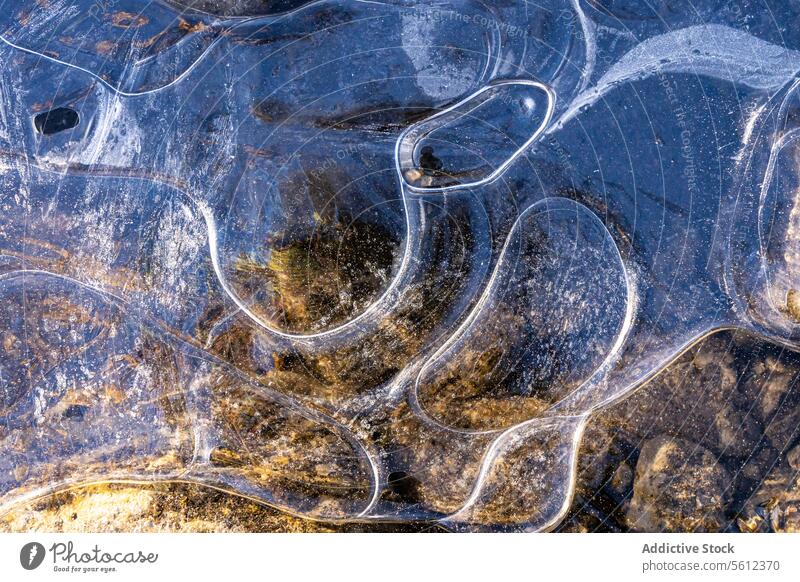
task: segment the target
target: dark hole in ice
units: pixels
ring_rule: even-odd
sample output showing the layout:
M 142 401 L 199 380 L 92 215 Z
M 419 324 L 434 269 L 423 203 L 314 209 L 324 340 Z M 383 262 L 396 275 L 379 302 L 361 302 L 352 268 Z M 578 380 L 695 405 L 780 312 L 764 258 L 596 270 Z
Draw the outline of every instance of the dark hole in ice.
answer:
M 60 107 L 38 114 L 34 119 L 34 124 L 37 131 L 42 134 L 47 135 L 55 134 L 75 127 L 79 124 L 80 118 L 78 113 L 73 109 L 64 107 Z
M 387 477 L 387 486 L 390 492 L 400 500 L 410 503 L 414 503 L 418 502 L 418 483 L 416 479 L 403 471 L 391 472 Z
M 435 174 L 441 171 L 443 167 L 442 161 L 434 155 L 432 146 L 426 146 L 421 149 L 421 153 L 419 162 L 421 168 L 429 174 Z
M 88 406 L 84 405 L 70 405 L 63 413 L 64 418 L 78 421 L 83 420 L 85 415 L 88 410 Z
M 391 485 L 403 480 L 408 477 L 407 473 L 401 471 L 397 471 L 389 474 L 387 478 L 387 482 Z

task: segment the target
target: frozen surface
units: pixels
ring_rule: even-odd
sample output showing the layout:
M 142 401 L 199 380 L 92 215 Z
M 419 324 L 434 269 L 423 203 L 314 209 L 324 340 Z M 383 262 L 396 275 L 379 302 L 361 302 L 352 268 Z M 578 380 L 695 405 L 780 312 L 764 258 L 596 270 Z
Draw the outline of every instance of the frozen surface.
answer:
M 3 508 L 75 484 L 117 480 L 192 481 L 224 488 L 301 516 L 333 521 L 431 521 L 466 530 L 538 530 L 556 527 L 572 501 L 580 440 L 593 413 L 632 394 L 701 338 L 724 328 L 744 329 L 792 349 L 800 339 L 800 28 L 800 8 L 789 2 L 765 6 L 754 2 L 468 1 L 178 1 L 0 0 L 0 504 Z

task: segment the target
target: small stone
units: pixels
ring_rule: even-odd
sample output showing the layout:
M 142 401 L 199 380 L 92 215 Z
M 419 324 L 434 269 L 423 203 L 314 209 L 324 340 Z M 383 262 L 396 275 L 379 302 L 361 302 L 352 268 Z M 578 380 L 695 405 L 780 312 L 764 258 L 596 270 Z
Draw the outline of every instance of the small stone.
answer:
M 787 461 L 790 467 L 795 471 L 800 471 L 800 444 L 791 450 L 787 455 Z
M 765 524 L 765 522 L 763 518 L 757 515 L 754 515 L 747 518 L 737 518 L 737 526 L 740 531 L 744 533 L 753 533 L 769 531 Z
M 406 181 L 410 184 L 415 185 L 423 177 L 423 173 L 417 169 L 409 169 L 404 172 L 404 176 Z
M 796 502 L 778 504 L 770 512 L 770 522 L 773 531 L 780 533 L 800 533 L 800 505 Z
M 743 410 L 735 406 L 726 406 L 714 416 L 714 428 L 716 432 L 719 453 L 740 458 L 750 458 L 758 444 L 762 434 L 762 427 L 753 414 L 747 409 Z
M 796 371 L 776 358 L 770 356 L 763 361 L 753 365 L 752 372 L 746 381 L 755 397 L 757 402 L 756 409 L 760 414 L 761 420 L 766 423 L 777 410 L 782 400 L 789 392 L 793 383 Z
M 741 477 L 755 481 L 761 481 L 770 470 L 777 458 L 777 452 L 770 448 L 762 448 L 761 450 L 747 458 L 739 470 Z
M 788 290 L 786 301 L 786 309 L 790 317 L 796 322 L 800 322 L 800 292 L 794 289 Z
M 17 482 L 21 482 L 28 476 L 29 469 L 27 465 L 19 465 L 14 467 L 13 474 Z
M 630 489 L 633 483 L 634 474 L 633 471 L 628 463 L 622 462 L 618 467 L 611 478 L 610 485 L 615 493 L 620 496 L 624 496 Z

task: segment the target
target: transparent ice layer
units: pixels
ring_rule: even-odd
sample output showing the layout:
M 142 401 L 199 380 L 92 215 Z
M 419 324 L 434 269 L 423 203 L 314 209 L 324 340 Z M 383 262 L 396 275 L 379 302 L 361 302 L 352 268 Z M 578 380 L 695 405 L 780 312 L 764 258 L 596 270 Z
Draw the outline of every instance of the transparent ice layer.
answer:
M 80 483 L 120 480 L 180 480 L 221 487 L 302 516 L 330 521 L 436 521 L 456 530 L 543 530 L 556 525 L 569 505 L 582 430 L 591 414 L 631 393 L 705 335 L 723 328 L 745 328 L 794 349 L 800 339 L 800 87 L 800 35 L 746 24 L 741 10 L 722 2 L 406 1 L 231 2 L 118 0 L 107 5 L 87 0 L 6 0 L 0 6 L 0 507 Z M 800 13 L 785 5 L 774 19 L 791 23 Z

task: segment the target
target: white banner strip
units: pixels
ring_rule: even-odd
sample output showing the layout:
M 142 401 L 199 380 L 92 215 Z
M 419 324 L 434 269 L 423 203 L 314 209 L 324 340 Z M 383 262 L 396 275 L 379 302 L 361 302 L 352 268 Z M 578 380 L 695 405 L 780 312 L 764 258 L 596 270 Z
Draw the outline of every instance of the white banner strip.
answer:
M 98 579 L 118 581 L 155 579 L 180 581 L 193 579 L 226 582 L 252 576 L 268 580 L 318 580 L 323 582 L 352 581 L 374 578 L 381 582 L 443 580 L 495 582 L 514 579 L 531 580 L 555 579 L 616 580 L 799 580 L 800 536 L 789 534 L 674 534 L 670 535 L 624 534 L 262 534 L 0 534 L 0 580 L 31 580 Z

